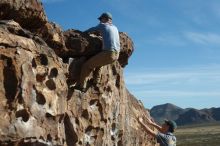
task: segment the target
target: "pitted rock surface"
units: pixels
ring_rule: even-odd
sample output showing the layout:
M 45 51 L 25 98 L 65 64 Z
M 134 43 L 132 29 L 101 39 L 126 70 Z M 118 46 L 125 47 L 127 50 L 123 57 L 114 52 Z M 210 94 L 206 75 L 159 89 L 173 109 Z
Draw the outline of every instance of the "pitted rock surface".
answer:
M 0 7 L 7 3 L 10 9 L 1 9 L 0 19 L 7 18 L 7 20 L 0 20 L 0 112 L 0 145 L 5 146 L 105 146 L 156 146 L 155 140 L 142 130 L 141 126 L 137 122 L 136 117 L 143 115 L 149 117 L 149 112 L 147 112 L 141 102 L 136 100 L 134 96 L 129 93 L 125 86 L 123 74 L 123 69 L 133 51 L 133 44 L 131 39 L 124 33 L 120 34 L 121 38 L 122 54 L 123 59 L 119 60 L 112 64 L 102 67 L 102 75 L 100 84 L 94 84 L 95 72 L 92 72 L 87 81 L 87 93 L 82 93 L 71 88 L 71 87 L 79 77 L 81 64 L 100 49 L 96 45 L 101 46 L 101 38 L 97 35 L 93 35 L 83 34 L 82 32 L 73 30 L 67 33 L 62 31 L 60 27 L 53 23 L 47 22 L 35 30 L 30 29 L 26 25 L 33 15 L 28 15 L 23 19 L 23 13 L 14 16 L 14 12 L 21 6 L 24 12 L 30 12 L 38 10 L 36 14 L 43 23 L 46 19 L 41 4 L 38 0 L 32 0 L 26 3 L 28 7 L 24 6 L 24 0 L 8 1 L 3 1 L 0 1 Z M 16 16 L 22 19 L 8 20 Z M 37 5 L 39 8 L 33 8 Z
M 0 19 L 10 20 L 12 19 L 19 23 L 23 28 L 31 29 L 35 29 L 40 27 L 46 23 L 47 22 L 47 18 L 43 9 L 42 3 L 38 0 L 1 0 L 0 5 Z

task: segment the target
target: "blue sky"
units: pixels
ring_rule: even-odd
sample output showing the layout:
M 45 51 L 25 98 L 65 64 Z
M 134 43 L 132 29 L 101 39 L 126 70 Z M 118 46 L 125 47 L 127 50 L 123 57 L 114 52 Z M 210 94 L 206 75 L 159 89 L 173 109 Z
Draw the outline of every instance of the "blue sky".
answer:
M 98 24 L 97 17 L 103 12 L 111 12 L 113 16 L 113 23 L 118 27 L 119 31 L 125 32 L 134 40 L 135 50 L 129 61 L 129 65 L 125 69 L 125 80 L 128 88 L 132 94 L 142 101 L 148 109 L 155 105 L 167 103 L 172 103 L 184 108 L 189 107 L 201 108 L 220 107 L 220 26 L 220 0 L 186 0 L 182 1 L 178 0 L 94 0 L 43 0 L 44 7 L 49 20 L 57 23 L 65 30 L 70 28 L 82 30 L 82 31 Z

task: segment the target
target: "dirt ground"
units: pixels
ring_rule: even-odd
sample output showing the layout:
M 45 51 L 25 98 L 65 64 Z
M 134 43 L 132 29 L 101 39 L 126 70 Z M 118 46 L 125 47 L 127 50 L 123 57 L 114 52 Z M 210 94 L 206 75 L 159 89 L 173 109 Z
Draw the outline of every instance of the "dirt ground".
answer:
M 189 126 L 185 127 L 181 127 L 176 130 L 175 134 L 177 138 L 177 146 L 220 146 L 220 123 L 214 123 L 212 124 L 206 124 Z

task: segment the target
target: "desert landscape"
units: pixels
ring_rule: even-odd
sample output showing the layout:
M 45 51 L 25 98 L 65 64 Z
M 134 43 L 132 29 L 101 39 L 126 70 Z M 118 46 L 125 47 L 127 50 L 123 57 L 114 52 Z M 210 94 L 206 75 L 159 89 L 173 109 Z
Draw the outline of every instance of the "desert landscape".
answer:
M 180 127 L 176 132 L 177 142 L 177 146 L 219 146 L 220 142 L 220 123 L 213 123 L 209 124 L 205 124 L 195 125 Z

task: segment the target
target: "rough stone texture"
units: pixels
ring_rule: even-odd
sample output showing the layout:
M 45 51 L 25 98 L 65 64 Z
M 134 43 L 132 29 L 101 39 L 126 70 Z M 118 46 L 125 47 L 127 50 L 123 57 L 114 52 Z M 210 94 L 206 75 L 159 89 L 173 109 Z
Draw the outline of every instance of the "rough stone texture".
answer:
M 65 114 L 66 108 L 67 84 L 66 86 L 65 68 L 61 59 L 56 56 L 53 50 L 43 45 L 39 38 L 35 38 L 30 32 L 25 33 L 25 31 L 16 22 L 10 21 L 6 21 L 0 23 L 0 65 L 1 69 L 0 78 L 0 86 L 1 90 L 0 95 L 0 104 L 1 110 L 0 114 L 1 122 L 0 121 L 1 144 L 4 145 L 3 142 L 10 145 L 10 141 L 20 142 L 29 141 L 36 138 L 46 142 L 47 139 L 49 144 L 54 138 L 53 144 L 60 143 L 65 138 L 64 129 L 64 125 L 61 120 Z M 23 32 L 21 37 L 18 32 Z
M 24 28 L 29 30 L 36 35 L 44 39 L 48 46 L 54 49 L 57 54 L 61 49 L 64 54 L 66 50 L 62 29 L 56 24 L 52 22 L 48 22 L 41 2 L 39 1 L 41 0 L 1 0 L 0 3 L 0 19 L 5 20 L 12 20 L 12 19 L 17 22 Z
M 39 28 L 35 30 L 29 29 L 23 25 L 32 19 L 32 15 L 27 15 L 26 19 L 18 19 L 17 22 L 10 20 L 17 8 L 18 2 L 24 2 L 24 0 L 17 0 L 12 2 L 7 1 L 15 6 L 10 7 L 10 11 L 0 9 L 2 18 L 7 19 L 0 21 L 0 112 L 0 145 L 7 146 L 105 146 L 155 146 L 155 140 L 143 131 L 135 118 L 140 115 L 150 116 L 142 104 L 133 97 L 127 90 L 124 83 L 123 74 L 123 68 L 127 63 L 128 58 L 131 54 L 133 50 L 132 41 L 122 32 L 122 54 L 126 52 L 126 55 L 122 55 L 122 61 L 118 60 L 113 64 L 102 67 L 102 73 L 101 84 L 98 86 L 93 83 L 95 71 L 88 77 L 87 88 L 87 93 L 82 93 L 77 91 L 73 91 L 69 86 L 76 80 L 79 73 L 81 64 L 89 57 L 97 51 L 94 48 L 84 46 L 93 46 L 100 45 L 100 38 L 96 35 L 89 36 L 78 31 L 63 34 L 62 30 L 55 24 L 47 22 Z M 29 4 L 41 5 L 37 0 L 31 0 Z M 61 49 L 66 49 L 67 53 L 59 52 L 59 44 Z M 73 57 L 66 63 L 62 62 L 69 57 Z M 7 2 L 3 0 L 0 3 L 0 7 Z M 29 11 L 35 10 L 32 5 L 27 8 L 33 8 Z M 15 17 L 22 18 L 22 13 Z M 27 29 L 21 28 L 20 23 Z M 12 13 L 7 15 L 3 13 Z M 43 10 L 38 13 L 43 13 Z M 39 33 L 36 36 L 35 32 Z
M 43 9 L 42 3 L 38 0 L 1 0 L 0 5 L 0 19 L 3 19 L 8 20 L 12 19 L 19 23 L 23 28 L 31 29 L 35 29 L 40 27 L 46 23 L 47 22 L 47 18 Z
M 63 32 L 61 28 L 56 24 L 52 22 L 47 22 L 39 28 L 33 31 L 37 34 L 41 37 L 42 37 L 49 47 L 53 48 L 53 49 L 57 55 L 61 56 L 59 57 L 64 57 L 64 54 L 68 54 L 65 44 L 64 39 Z
M 133 44 L 133 40 L 132 42 L 131 38 L 129 38 L 127 34 L 123 32 L 120 32 L 120 43 L 121 49 L 120 53 L 119 58 L 118 60 L 122 67 L 124 67 L 128 64 L 128 60 L 130 56 L 131 56 L 134 50 Z
M 71 29 L 64 32 L 64 36 L 66 48 L 68 49 L 68 50 L 67 54 L 64 55 L 68 57 L 72 56 L 71 57 L 86 56 L 91 56 L 100 51 L 102 46 L 101 37 L 93 34 L 91 36 L 82 32 L 78 30 Z M 63 54 L 61 51 L 59 54 Z

